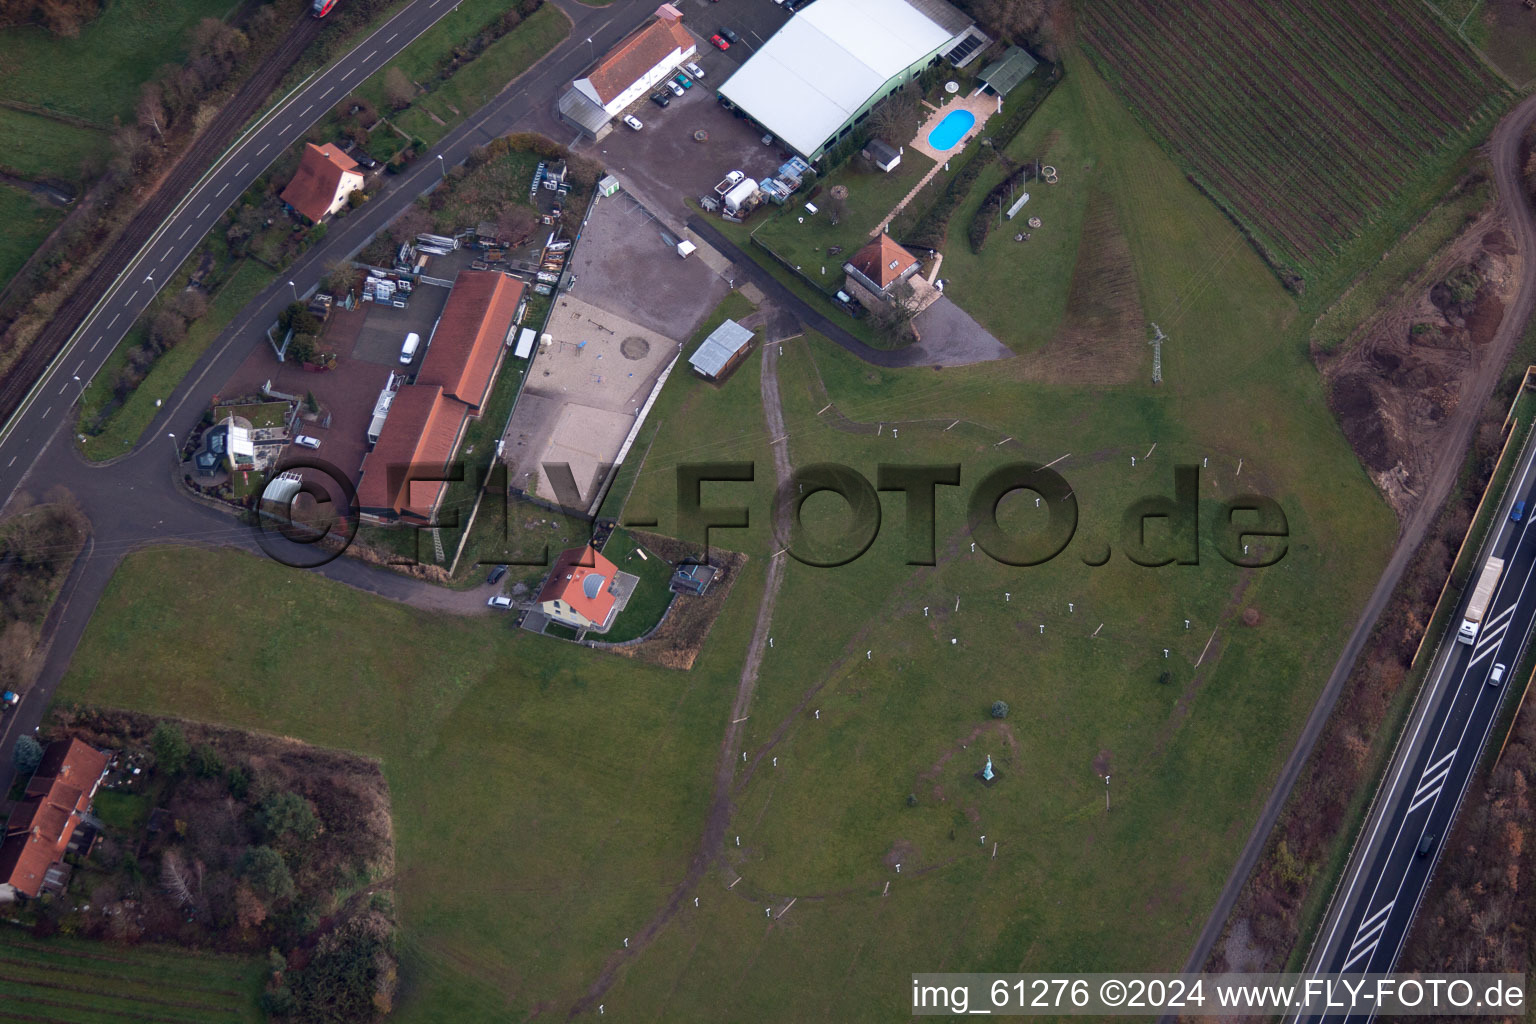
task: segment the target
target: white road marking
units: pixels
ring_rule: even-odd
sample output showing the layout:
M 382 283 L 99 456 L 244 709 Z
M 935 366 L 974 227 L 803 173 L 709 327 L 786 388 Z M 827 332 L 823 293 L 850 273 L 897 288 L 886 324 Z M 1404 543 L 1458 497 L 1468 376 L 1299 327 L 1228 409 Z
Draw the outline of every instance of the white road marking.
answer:
M 392 42 L 397 36 L 399 32 L 395 32 L 390 35 L 386 41 L 387 42 Z
M 258 150 L 256 155 L 260 155 L 266 151 L 270 146 L 270 142 L 261 145 L 263 146 Z
M 1366 882 L 1363 876 L 1367 859 L 1362 857 L 1356 864 L 1356 868 L 1343 891 L 1342 898 L 1345 906 L 1353 897 L 1356 886 Z M 1412 758 L 1406 755 L 1391 772 L 1383 791 L 1389 794 L 1396 791 L 1403 774 L 1411 764 Z M 1427 709 L 1414 723 L 1412 733 L 1408 736 L 1405 750 L 1412 751 L 1422 730 L 1429 724 L 1433 716 Z M 1392 815 L 1385 812 L 1377 816 L 1367 840 L 1366 849 L 1376 848 L 1376 835 Z M 1341 911 L 1320 947 L 1325 957 L 1339 927 L 1345 922 L 1347 915 Z M 1505 518 L 1498 526 L 1493 537 L 1490 550 L 1500 550 L 1509 521 Z M 1526 481 L 1536 461 L 1529 461 L 1512 489 L 1515 494 L 1524 493 Z M 1449 653 L 1436 674 L 1430 692 L 1439 687 L 1446 671 L 1452 665 Z M 1452 703 L 1467 679 L 1464 672 L 1455 685 Z M 1394 846 L 1401 836 L 1406 820 L 1405 815 L 1392 842 Z M 1435 737 L 1435 743 L 1443 735 L 1446 723 L 1442 721 Z M 1378 878 L 1372 889 L 1372 899 L 1383 880 Z
M 188 230 L 190 230 L 191 225 L 189 224 L 184 226 L 182 231 L 178 237 L 179 238 L 184 238 Z
M 7 464 L 7 468 L 14 464 L 18 456 L 13 456 L 11 460 Z
M 377 48 L 363 58 L 363 60 L 370 60 L 374 57 L 377 52 Z
M 235 172 L 237 176 L 244 173 L 245 170 L 248 165 L 248 162 L 244 162 Z
M 119 318 L 121 314 L 119 313 L 114 315 L 112 319 L 107 326 L 109 330 L 116 322 Z
M 174 247 L 169 247 L 166 251 L 162 256 L 162 262 L 170 257 Z
M 334 91 L 335 87 L 334 85 L 329 87 L 322 93 L 320 98 L 323 99 L 327 97 Z
M 1353 965 L 1362 959 L 1370 956 L 1375 950 L 1379 943 L 1379 939 L 1372 942 L 1365 948 L 1351 957 L 1341 968 L 1340 973 L 1348 973 Z
M 51 411 L 51 404 L 42 414 L 42 418 L 46 420 L 46 419 Z
M 227 189 L 229 183 L 225 182 L 219 189 L 216 193 L 216 197 L 221 196 L 223 192 Z
M 301 113 L 301 116 L 306 116 L 313 105 L 312 103 L 307 105 Z
M 136 297 L 137 293 L 137 289 L 132 293 L 131 293 L 127 300 L 129 304 L 133 303 Z
M 68 388 L 68 382 L 66 382 L 61 388 L 59 395 L 63 395 Z
M 72 375 L 78 375 L 79 371 L 83 366 L 84 360 L 82 360 L 72 372 Z

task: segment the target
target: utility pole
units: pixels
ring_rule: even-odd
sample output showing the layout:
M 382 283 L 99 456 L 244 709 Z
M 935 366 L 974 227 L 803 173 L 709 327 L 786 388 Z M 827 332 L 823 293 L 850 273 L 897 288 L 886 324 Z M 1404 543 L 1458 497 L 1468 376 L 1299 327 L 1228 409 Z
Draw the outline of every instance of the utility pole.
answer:
M 1152 328 L 1155 334 L 1154 338 L 1149 343 L 1154 347 L 1154 355 L 1152 379 L 1154 384 L 1162 384 L 1161 348 L 1162 342 L 1168 339 L 1156 323 L 1152 323 Z
M 1106 812 L 1108 813 L 1110 809 L 1110 789 L 1109 791 L 1110 776 L 1106 774 L 1105 778 L 1106 788 Z

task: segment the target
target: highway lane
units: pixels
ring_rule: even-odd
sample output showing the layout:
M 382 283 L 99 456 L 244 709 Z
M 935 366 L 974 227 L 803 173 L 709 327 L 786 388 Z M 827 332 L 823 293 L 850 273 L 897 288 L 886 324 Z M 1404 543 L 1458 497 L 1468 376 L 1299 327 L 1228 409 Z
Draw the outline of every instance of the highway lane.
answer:
M 1507 689 L 1522 687 L 1525 680 L 1514 676 L 1536 621 L 1536 532 L 1531 515 L 1513 524 L 1508 512 L 1517 499 L 1536 511 L 1536 444 L 1525 452 L 1498 511 L 1498 526 L 1482 557 L 1504 557 L 1506 565 L 1474 645 L 1457 642 L 1454 635 L 1469 600 L 1476 573 L 1456 610 L 1423 694 L 1417 703 L 1307 963 L 1307 971 L 1333 973 L 1389 972 L 1393 969 L 1483 751 Z M 1506 665 L 1505 681 L 1499 687 L 1487 684 L 1494 664 Z M 1431 851 L 1421 856 L 1420 843 L 1427 836 L 1432 838 Z M 1356 1020 L 1369 1020 L 1374 1014 L 1354 1014 Z
M 52 433 L 74 416 L 74 406 L 83 390 L 155 295 L 235 200 L 291 145 L 353 88 L 363 82 L 454 7 L 454 0 L 414 0 L 329 66 L 313 74 L 272 107 L 225 151 L 169 216 L 121 274 L 39 379 L 15 414 L 0 430 L 0 507 L 8 500 Z

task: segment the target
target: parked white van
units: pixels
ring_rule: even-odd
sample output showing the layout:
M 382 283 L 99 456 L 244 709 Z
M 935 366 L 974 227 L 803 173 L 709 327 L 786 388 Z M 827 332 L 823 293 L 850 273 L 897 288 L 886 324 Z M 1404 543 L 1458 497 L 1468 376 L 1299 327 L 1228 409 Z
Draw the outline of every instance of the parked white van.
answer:
M 413 332 L 408 334 L 403 346 L 400 359 L 401 364 L 410 364 L 416 354 L 420 341 L 419 334 Z

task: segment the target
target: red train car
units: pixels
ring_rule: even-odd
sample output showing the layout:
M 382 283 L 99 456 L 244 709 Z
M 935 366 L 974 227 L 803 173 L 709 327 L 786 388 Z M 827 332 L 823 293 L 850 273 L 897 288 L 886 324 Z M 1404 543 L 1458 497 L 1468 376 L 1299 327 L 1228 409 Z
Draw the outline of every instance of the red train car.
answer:
M 323 18 L 331 11 L 336 4 L 338 0 L 313 0 L 312 9 L 313 16 L 317 18 Z

